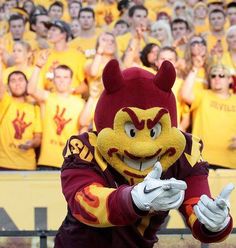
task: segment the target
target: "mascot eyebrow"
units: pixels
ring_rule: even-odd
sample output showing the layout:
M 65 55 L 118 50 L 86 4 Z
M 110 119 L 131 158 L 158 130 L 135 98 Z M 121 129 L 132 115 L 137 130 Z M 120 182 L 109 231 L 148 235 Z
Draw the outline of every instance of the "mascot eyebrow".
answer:
M 155 120 L 148 119 L 147 121 L 147 125 L 148 129 L 152 129 L 156 124 L 162 117 L 163 115 L 168 113 L 169 112 L 165 109 L 161 109 L 157 114 L 154 119 Z
M 139 121 L 138 117 L 137 116 L 134 111 L 129 108 L 125 108 L 121 110 L 124 112 L 127 112 L 131 119 L 133 123 L 136 128 L 136 129 L 140 130 L 144 129 L 144 127 L 145 121 L 143 120 Z

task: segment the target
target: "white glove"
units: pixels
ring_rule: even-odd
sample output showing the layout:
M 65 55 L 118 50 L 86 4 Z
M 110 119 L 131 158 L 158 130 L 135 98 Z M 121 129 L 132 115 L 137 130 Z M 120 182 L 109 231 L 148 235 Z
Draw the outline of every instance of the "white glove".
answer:
M 215 200 L 210 199 L 208 196 L 204 195 L 201 196 L 199 202 L 194 207 L 194 211 L 198 219 L 209 231 L 213 232 L 217 232 L 223 230 L 228 224 L 230 220 L 229 214 L 229 210 L 230 206 L 229 199 L 230 194 L 234 188 L 234 184 L 228 184 L 222 191 L 219 195 Z
M 147 211 L 151 210 L 158 211 L 166 211 L 172 209 L 177 209 L 182 203 L 184 199 L 184 193 L 187 186 L 185 182 L 180 180 L 177 180 L 173 178 L 166 180 L 160 180 L 161 175 L 162 173 L 162 169 L 161 165 L 158 161 L 154 167 L 152 171 L 145 177 L 144 181 L 138 184 L 132 189 L 131 194 L 134 204 L 141 210 Z

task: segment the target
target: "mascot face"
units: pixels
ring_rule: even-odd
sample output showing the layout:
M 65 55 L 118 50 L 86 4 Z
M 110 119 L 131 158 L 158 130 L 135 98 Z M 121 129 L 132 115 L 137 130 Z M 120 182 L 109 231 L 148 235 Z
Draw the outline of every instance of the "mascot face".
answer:
M 134 72 L 129 70 L 125 73 L 118 76 L 114 73 L 108 75 L 108 85 L 106 85 L 106 74 L 103 78 L 105 89 L 98 103 L 95 113 L 95 122 L 98 130 L 97 147 L 102 156 L 111 166 L 128 180 L 132 184 L 142 181 L 145 176 L 150 172 L 157 161 L 160 161 L 164 171 L 168 169 L 179 157 L 183 151 L 185 144 L 185 140 L 183 134 L 175 127 L 176 112 L 174 95 L 169 91 L 165 92 L 155 85 L 155 76 L 141 69 L 135 68 Z M 110 61 L 103 72 L 106 73 L 106 68 L 112 62 L 114 70 L 114 62 Z M 111 76 L 115 75 L 115 80 L 110 79 Z M 115 87 L 121 82 L 123 84 L 119 87 Z M 110 83 L 114 85 L 109 89 Z M 169 115 L 171 111 L 173 116 Z

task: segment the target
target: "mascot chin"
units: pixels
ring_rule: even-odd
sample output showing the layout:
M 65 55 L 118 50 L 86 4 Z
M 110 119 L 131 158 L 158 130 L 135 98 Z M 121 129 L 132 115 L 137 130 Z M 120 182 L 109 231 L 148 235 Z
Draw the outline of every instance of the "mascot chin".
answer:
M 203 146 L 199 139 L 177 129 L 176 105 L 174 96 L 171 89 L 175 81 L 175 69 L 170 62 L 164 61 L 158 73 L 154 75 L 140 68 L 131 68 L 121 71 L 117 60 L 111 60 L 106 66 L 103 72 L 104 91 L 97 104 L 94 120 L 97 132 L 90 132 L 72 136 L 68 141 L 63 153 L 64 159 L 61 176 L 63 193 L 68 204 L 68 213 L 56 236 L 55 243 L 55 248 L 111 248 L 151 248 L 158 240 L 158 231 L 171 209 L 179 209 L 194 237 L 204 243 L 218 242 L 224 240 L 232 230 L 233 223 L 229 211 L 229 197 L 235 185 L 228 184 L 215 200 L 211 197 L 208 182 L 208 164 L 202 160 L 201 153 Z

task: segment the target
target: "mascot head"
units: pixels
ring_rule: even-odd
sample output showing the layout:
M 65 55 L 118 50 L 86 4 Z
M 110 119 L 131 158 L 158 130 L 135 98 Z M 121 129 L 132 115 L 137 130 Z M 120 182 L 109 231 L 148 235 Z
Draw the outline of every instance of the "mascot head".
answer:
M 141 181 L 151 170 L 156 162 L 160 161 L 164 171 L 166 170 L 178 159 L 184 148 L 184 138 L 182 133 L 176 128 L 177 124 L 176 104 L 174 95 L 171 90 L 175 80 L 176 74 L 173 65 L 168 61 L 164 61 L 160 69 L 156 75 L 139 68 L 131 68 L 121 71 L 117 60 L 111 60 L 104 69 L 103 76 L 104 90 L 97 104 L 95 112 L 95 124 L 98 132 L 97 143 L 97 147 L 101 155 L 110 165 L 127 179 L 131 183 L 135 183 Z

